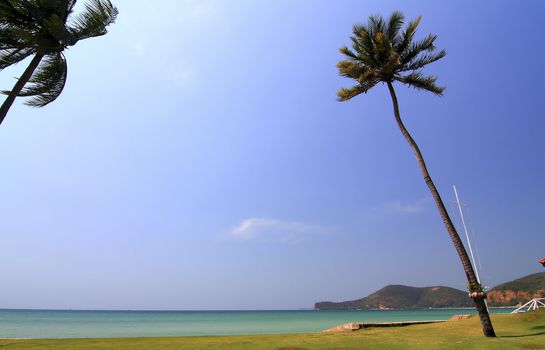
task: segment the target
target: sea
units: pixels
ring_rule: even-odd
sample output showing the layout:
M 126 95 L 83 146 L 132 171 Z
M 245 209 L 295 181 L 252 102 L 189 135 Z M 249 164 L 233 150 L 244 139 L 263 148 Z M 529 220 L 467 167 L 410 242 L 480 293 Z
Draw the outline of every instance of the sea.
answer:
M 0 338 L 97 338 L 186 336 L 297 333 L 318 332 L 342 324 L 352 322 L 380 322 L 438 320 L 447 320 L 454 315 L 475 313 L 474 309 L 425 309 L 423 310 L 376 310 L 354 311 L 315 311 L 311 310 L 291 311 L 66 311 L 44 310 L 0 310 Z M 491 313 L 509 313 L 514 309 L 491 309 Z

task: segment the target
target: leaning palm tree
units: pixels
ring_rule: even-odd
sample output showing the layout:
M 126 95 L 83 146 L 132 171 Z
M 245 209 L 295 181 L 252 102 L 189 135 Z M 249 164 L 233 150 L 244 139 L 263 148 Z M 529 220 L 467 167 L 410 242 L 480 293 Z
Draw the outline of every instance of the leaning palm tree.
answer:
M 33 55 L 29 64 L 11 91 L 2 91 L 7 97 L 0 109 L 0 123 L 1 125 L 16 97 L 33 97 L 25 104 L 36 107 L 42 107 L 54 101 L 62 93 L 67 77 L 67 64 L 63 51 L 81 40 L 106 34 L 106 27 L 115 21 L 118 11 L 109 0 L 91 0 L 87 3 L 83 12 L 79 16 L 71 17 L 72 12 L 77 0 L 0 0 L 0 71 Z
M 436 51 L 434 44 L 437 35 L 431 34 L 421 40 L 413 40 L 417 28 L 420 21 L 420 17 L 409 23 L 403 31 L 404 17 L 400 12 L 395 12 L 386 20 L 380 16 L 371 16 L 366 25 L 357 25 L 353 26 L 352 49 L 343 46 L 339 51 L 345 56 L 345 60 L 338 62 L 337 67 L 341 75 L 356 80 L 356 85 L 350 88 L 343 88 L 337 93 L 339 101 L 346 101 L 362 93 L 366 93 L 379 83 L 385 83 L 389 90 L 393 105 L 394 114 L 397 124 L 415 155 L 421 172 L 438 208 L 440 216 L 446 227 L 461 261 L 468 280 L 469 295 L 473 300 L 478 311 L 485 336 L 494 337 L 495 333 L 488 312 L 485 302 L 485 294 L 476 276 L 466 250 L 450 218 L 438 191 L 428 171 L 422 154 L 418 146 L 404 125 L 400 115 L 397 97 L 394 88 L 394 83 L 401 83 L 417 89 L 431 92 L 437 95 L 442 95 L 444 88 L 436 85 L 436 77 L 423 75 L 422 70 L 425 66 L 442 58 L 447 54 L 444 50 Z

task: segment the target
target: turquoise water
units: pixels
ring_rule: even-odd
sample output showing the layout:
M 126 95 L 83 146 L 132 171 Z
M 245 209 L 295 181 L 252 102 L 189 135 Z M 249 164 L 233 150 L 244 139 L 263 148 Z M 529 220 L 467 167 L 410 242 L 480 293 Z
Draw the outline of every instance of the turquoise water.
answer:
M 258 334 L 316 332 L 349 322 L 380 322 L 430 320 L 445 320 L 456 314 L 469 314 L 475 311 L 466 309 L 449 309 L 447 310 L 399 310 L 377 311 L 46 311 L 24 310 L 0 310 L 0 338 L 77 338 L 177 336 Z M 509 313 L 512 309 L 494 309 L 492 313 Z

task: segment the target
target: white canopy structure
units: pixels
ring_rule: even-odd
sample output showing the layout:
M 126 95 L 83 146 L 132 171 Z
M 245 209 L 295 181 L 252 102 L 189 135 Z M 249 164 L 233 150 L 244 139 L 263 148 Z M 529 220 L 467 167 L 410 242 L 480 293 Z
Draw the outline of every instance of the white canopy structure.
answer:
M 516 313 L 526 312 L 535 310 L 539 308 L 545 308 L 545 298 L 535 298 L 512 312 L 513 314 Z

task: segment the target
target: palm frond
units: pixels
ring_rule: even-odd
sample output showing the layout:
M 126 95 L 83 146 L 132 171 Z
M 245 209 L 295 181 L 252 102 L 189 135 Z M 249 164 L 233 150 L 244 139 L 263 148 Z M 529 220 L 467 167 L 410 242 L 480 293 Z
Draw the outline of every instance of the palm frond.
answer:
M 348 58 L 348 62 L 354 62 L 360 65 L 365 65 L 367 69 L 372 69 L 373 65 L 375 62 L 374 58 L 368 56 L 365 51 L 359 51 L 359 55 L 345 46 L 341 47 L 339 51 Z M 337 64 L 337 68 L 341 69 L 340 65 L 346 65 L 342 61 Z
M 77 0 L 67 0 L 66 9 L 67 9 L 66 14 L 65 23 L 67 20 L 69 15 L 72 13 L 75 6 L 77 2 Z
M 23 60 L 32 54 L 34 50 L 27 48 L 20 48 L 18 49 L 4 50 L 0 50 L 0 71 L 6 68 Z
M 434 42 L 437 37 L 435 34 L 429 34 L 427 37 L 421 40 L 411 43 L 407 49 L 401 54 L 401 61 L 404 65 L 411 61 L 421 53 L 426 51 L 431 52 L 435 49 Z
M 370 34 L 375 34 L 380 32 L 385 34 L 386 30 L 386 24 L 382 16 L 378 15 L 374 15 L 369 17 L 368 22 L 368 29 L 371 31 Z
M 70 30 L 75 36 L 79 40 L 103 35 L 107 33 L 106 27 L 114 22 L 118 14 L 117 8 L 108 0 L 91 0 L 86 4 L 84 12 L 75 18 L 71 26 Z
M 357 55 L 351 50 L 348 47 L 344 46 L 340 48 L 339 51 L 341 53 L 348 57 L 351 60 L 358 60 L 358 55 Z
M 0 50 L 16 49 L 24 47 L 23 43 L 21 39 L 13 28 L 5 27 L 0 27 Z
M 373 51 L 372 42 L 369 46 L 366 41 L 364 44 L 361 39 L 354 37 L 350 37 L 353 43 L 352 48 L 353 46 L 353 51 L 356 56 L 357 52 L 357 60 L 362 62 L 370 66 L 375 66 L 378 64 L 373 57 Z M 367 41 L 367 39 L 364 40 Z
M 33 97 L 33 98 L 24 103 L 33 107 L 43 107 L 57 99 L 64 89 L 67 77 L 67 65 L 64 55 L 60 52 L 53 54 L 45 57 L 29 81 L 30 86 L 26 87 L 20 92 L 19 96 L 28 97 Z
M 418 26 L 421 20 L 421 16 L 419 16 L 413 21 L 409 22 L 409 23 L 405 31 L 402 32 L 401 37 L 402 38 L 396 50 L 401 56 L 405 51 L 410 45 L 416 32 Z
M 10 27 L 14 26 L 27 28 L 30 27 L 35 27 L 36 16 L 35 16 L 38 11 L 37 6 L 32 1 L 12 0 L 0 0 L 0 25 Z
M 391 15 L 388 21 L 388 23 L 386 29 L 386 33 L 390 42 L 395 45 L 398 44 L 399 40 L 399 32 L 404 22 L 404 16 L 401 12 L 397 11 L 394 11 Z
M 375 61 L 383 63 L 389 59 L 391 52 L 391 46 L 388 37 L 382 32 L 376 32 L 373 42 L 373 50 L 374 52 L 373 57 Z
M 400 70 L 403 71 L 417 70 L 422 68 L 429 64 L 434 62 L 446 56 L 447 53 L 445 49 L 435 53 L 422 55 L 420 56 L 415 57 L 412 61 L 405 65 L 403 69 Z
M 366 37 L 369 38 L 371 37 L 370 32 L 367 26 L 362 24 L 355 24 L 353 27 L 352 31 L 353 33 L 353 38 L 355 38 L 361 40 L 365 39 Z
M 0 27 L 0 50 L 5 50 L 27 48 L 34 48 L 34 44 L 36 43 L 36 37 L 33 33 L 21 28 L 15 27 Z
M 435 84 L 437 77 L 433 76 L 424 76 L 421 71 L 417 71 L 409 74 L 405 76 L 396 76 L 394 79 L 400 82 L 416 89 L 424 90 L 429 91 L 437 95 L 442 95 L 445 89 L 444 87 L 440 87 Z
M 76 1 L 72 0 L 39 0 L 39 7 L 43 15 L 43 19 L 53 16 L 58 16 L 63 23 L 66 23 L 67 19 L 72 10 L 75 5 Z
M 358 81 L 362 85 L 366 84 L 370 80 L 376 80 L 376 72 L 372 69 L 367 66 L 355 61 L 341 61 L 336 65 L 339 70 L 339 74 L 342 76 L 354 79 Z
M 359 85 L 349 88 L 341 88 L 337 93 L 337 101 L 338 101 L 342 102 L 347 101 L 356 96 L 362 93 L 361 89 Z
M 365 70 L 365 68 L 361 66 L 358 62 L 350 61 L 340 61 L 336 66 L 339 70 L 339 74 L 342 76 L 350 78 L 357 79 L 363 73 L 361 72 Z
M 64 49 L 62 44 L 50 34 L 44 35 L 37 35 L 35 31 L 31 30 L 30 31 L 22 28 L 12 27 L 14 28 L 6 28 L 0 29 L 0 50 L 16 49 L 25 48 L 30 48 L 35 51 L 41 50 L 39 51 L 49 52 L 58 51 Z
M 377 64 L 373 57 L 374 53 L 373 48 L 373 38 L 369 29 L 364 25 L 354 25 L 353 30 L 353 36 L 350 38 L 353 43 L 352 47 L 358 55 L 358 59 L 364 62 L 369 65 L 373 66 Z
M 56 42 L 56 46 L 59 44 L 63 46 L 68 46 L 73 45 L 77 41 L 75 37 L 66 27 L 65 22 L 62 17 L 57 14 L 53 14 L 44 19 L 43 24 L 48 33 L 54 38 Z
M 368 80 L 363 84 L 359 84 L 350 88 L 341 88 L 337 93 L 338 98 L 337 99 L 338 101 L 343 102 L 349 100 L 354 97 L 362 93 L 366 93 L 378 83 L 378 80 Z

